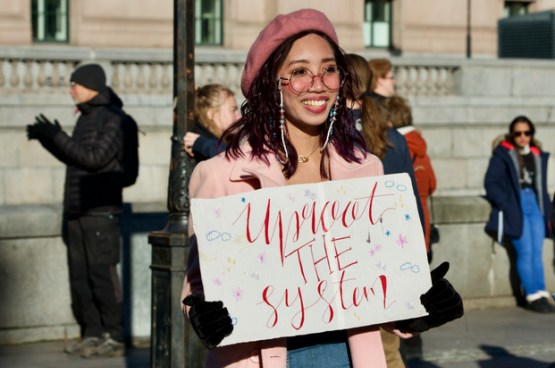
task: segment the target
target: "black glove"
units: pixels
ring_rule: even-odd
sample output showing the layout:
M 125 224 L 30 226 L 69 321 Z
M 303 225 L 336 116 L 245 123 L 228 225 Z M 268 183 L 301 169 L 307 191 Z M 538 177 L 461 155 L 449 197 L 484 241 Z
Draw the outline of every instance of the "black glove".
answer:
M 444 262 L 431 272 L 432 283 L 432 287 L 424 294 L 420 298 L 422 304 L 430 315 L 422 317 L 396 322 L 396 328 L 403 332 L 423 332 L 435 327 L 438 327 L 463 316 L 464 312 L 462 299 L 449 281 L 443 278 L 449 269 L 449 262 Z
M 189 318 L 193 328 L 204 345 L 209 349 L 215 348 L 223 339 L 231 334 L 233 330 L 232 322 L 227 309 L 223 307 L 223 301 L 211 302 L 205 302 L 204 292 L 191 294 L 183 300 L 183 304 L 191 307 L 189 311 Z
M 42 134 L 41 134 L 36 131 L 36 129 L 35 125 L 27 125 L 26 128 L 28 140 L 37 139 L 43 137 Z
M 36 139 L 41 137 L 39 136 L 44 136 L 52 139 L 58 132 L 62 130 L 60 125 L 58 121 L 54 119 L 54 124 L 51 123 L 45 116 L 41 114 L 41 115 L 36 117 L 36 123 L 33 125 L 27 126 L 27 134 L 29 139 Z

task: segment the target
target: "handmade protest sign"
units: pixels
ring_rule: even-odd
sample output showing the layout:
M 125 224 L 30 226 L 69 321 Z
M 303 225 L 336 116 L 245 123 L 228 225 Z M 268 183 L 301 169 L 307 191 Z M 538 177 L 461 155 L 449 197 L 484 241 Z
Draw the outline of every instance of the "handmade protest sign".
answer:
M 423 233 L 409 176 L 405 173 L 385 176 L 263 189 L 216 199 L 193 199 L 191 208 L 198 245 L 200 266 L 206 300 L 221 300 L 228 309 L 234 325 L 234 332 L 222 341 L 221 346 L 244 342 L 352 328 L 427 315 L 419 299 L 431 286 Z

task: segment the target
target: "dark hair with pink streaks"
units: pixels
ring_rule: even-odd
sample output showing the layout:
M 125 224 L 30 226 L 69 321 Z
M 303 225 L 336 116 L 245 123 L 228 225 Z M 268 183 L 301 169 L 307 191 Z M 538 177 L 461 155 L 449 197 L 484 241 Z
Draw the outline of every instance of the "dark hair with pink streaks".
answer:
M 332 135 L 328 144 L 332 144 L 339 155 L 348 162 L 362 162 L 356 155 L 356 149 L 360 150 L 366 157 L 367 149 L 365 141 L 355 127 L 355 123 L 351 113 L 346 104 L 347 99 L 354 101 L 353 87 L 357 81 L 355 73 L 343 50 L 331 39 L 323 33 L 318 31 L 303 31 L 285 40 L 269 57 L 258 72 L 249 90 L 247 98 L 241 107 L 242 118 L 228 128 L 221 136 L 221 140 L 229 139 L 226 151 L 226 159 L 235 159 L 244 155 L 240 147 L 243 142 L 248 142 L 252 149 L 251 157 L 259 159 L 269 165 L 267 155 L 274 154 L 284 165 L 284 175 L 288 180 L 295 172 L 298 165 L 297 152 L 285 133 L 285 142 L 290 159 L 286 159 L 283 148 L 279 126 L 279 96 L 276 79 L 277 74 L 296 40 L 313 33 L 322 37 L 328 41 L 333 50 L 337 65 L 341 67 L 346 72 L 345 81 L 339 92 L 340 100 Z M 320 144 L 324 144 L 330 124 L 328 116 L 321 126 L 320 137 Z M 320 165 L 320 173 L 322 178 L 327 179 L 323 156 Z

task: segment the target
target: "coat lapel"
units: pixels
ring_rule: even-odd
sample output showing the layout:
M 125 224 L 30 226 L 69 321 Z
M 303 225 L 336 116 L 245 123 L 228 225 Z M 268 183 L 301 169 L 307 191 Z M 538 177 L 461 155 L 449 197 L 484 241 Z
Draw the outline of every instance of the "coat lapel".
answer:
M 381 164 L 377 158 L 374 160 L 372 154 L 367 154 L 365 159 L 361 153 L 356 156 L 360 158 L 361 163 L 353 162 L 348 162 L 345 160 L 336 152 L 334 147 L 330 144 L 330 168 L 332 179 L 337 180 L 360 178 L 367 177 L 371 175 L 383 175 L 383 168 L 380 172 L 379 167 Z
M 242 148 L 243 156 L 236 159 L 230 175 L 230 181 L 241 181 L 253 179 L 255 178 L 259 180 L 261 188 L 268 188 L 288 185 L 282 173 L 279 165 L 274 155 L 268 155 L 269 165 L 258 159 L 250 157 L 252 151 L 248 145 L 244 145 Z

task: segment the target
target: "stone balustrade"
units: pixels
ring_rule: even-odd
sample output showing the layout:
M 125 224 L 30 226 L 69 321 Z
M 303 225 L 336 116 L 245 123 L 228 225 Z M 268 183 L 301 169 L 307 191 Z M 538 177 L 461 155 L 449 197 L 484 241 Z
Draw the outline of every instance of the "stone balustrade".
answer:
M 57 93 L 69 87 L 69 78 L 74 69 L 82 60 L 62 60 L 64 61 L 37 59 L 0 59 L 0 91 L 27 93 Z M 173 72 L 172 64 L 168 62 L 146 62 L 112 61 L 106 69 L 109 83 L 113 89 L 122 94 L 171 94 L 171 80 Z M 396 78 L 397 93 L 404 96 L 444 96 L 453 94 L 453 75 L 457 68 L 448 66 L 409 66 L 400 65 L 393 67 Z M 244 63 L 219 63 L 197 62 L 195 66 L 195 85 L 199 86 L 214 83 L 226 85 L 236 93 L 240 92 L 240 84 Z
M 402 96 L 445 96 L 453 94 L 454 79 L 453 75 L 458 68 L 451 66 L 444 66 L 394 65 L 394 73 L 396 80 L 396 92 Z
M 173 69 L 171 53 L 167 50 L 126 51 L 104 50 L 96 50 L 72 48 L 65 51 L 60 47 L 58 52 L 46 51 L 39 48 L 14 48 L 0 47 L 0 91 L 11 93 L 57 93 L 69 87 L 69 77 L 79 63 L 95 60 L 103 66 L 107 74 L 108 84 L 120 94 L 171 94 Z M 406 60 L 397 58 L 393 60 L 397 84 L 398 93 L 405 96 L 444 96 L 453 94 L 454 80 L 453 76 L 458 68 L 457 62 L 446 63 L 431 63 L 427 60 Z M 246 52 L 203 50 L 199 50 L 196 55 L 195 76 L 195 85 L 200 86 L 212 83 L 224 84 L 240 96 L 240 81 L 246 57 Z
M 59 52 L 38 48 L 16 48 L 0 47 L 0 93 L 63 93 L 69 88 L 69 79 L 72 72 L 80 63 L 94 61 L 102 65 L 107 75 L 107 82 L 118 94 L 171 94 L 173 74 L 172 53 L 168 50 L 125 51 L 107 50 L 95 50 L 72 48 L 65 51 L 59 47 Z M 199 86 L 211 83 L 224 84 L 240 96 L 240 81 L 246 57 L 246 52 L 231 52 L 226 57 L 207 51 L 196 55 L 195 84 Z

